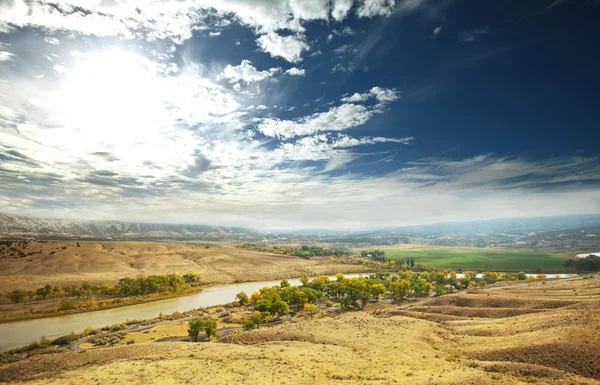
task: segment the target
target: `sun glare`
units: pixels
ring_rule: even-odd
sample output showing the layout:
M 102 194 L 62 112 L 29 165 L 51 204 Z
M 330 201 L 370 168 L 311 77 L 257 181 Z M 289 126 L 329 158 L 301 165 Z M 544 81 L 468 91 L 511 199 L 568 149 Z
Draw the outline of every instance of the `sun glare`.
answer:
M 81 57 L 76 66 L 66 75 L 66 79 L 58 94 L 56 119 L 77 136 L 81 135 L 86 139 L 100 140 L 115 135 L 121 140 L 132 143 L 143 138 L 144 133 L 156 129 L 162 107 L 157 88 L 159 78 L 144 63 L 143 59 L 130 53 L 118 50 L 113 50 Z

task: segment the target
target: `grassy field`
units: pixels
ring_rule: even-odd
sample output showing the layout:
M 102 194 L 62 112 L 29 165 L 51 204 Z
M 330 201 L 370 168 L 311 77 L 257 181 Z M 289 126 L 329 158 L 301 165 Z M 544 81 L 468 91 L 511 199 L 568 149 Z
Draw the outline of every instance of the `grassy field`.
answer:
M 564 260 L 568 258 L 572 251 L 556 250 L 535 250 L 484 248 L 452 247 L 409 245 L 397 245 L 389 247 L 379 247 L 385 251 L 387 258 L 414 258 L 416 264 L 424 264 L 444 268 L 468 270 L 520 271 L 535 272 L 539 269 L 545 273 L 570 272 L 562 266 Z

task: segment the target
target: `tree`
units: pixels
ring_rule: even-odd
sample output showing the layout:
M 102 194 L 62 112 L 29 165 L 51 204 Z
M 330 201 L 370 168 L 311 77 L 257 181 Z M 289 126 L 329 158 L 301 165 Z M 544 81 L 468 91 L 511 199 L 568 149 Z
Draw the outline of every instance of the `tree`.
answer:
M 264 299 L 260 299 L 255 303 L 254 308 L 256 310 L 262 312 L 271 312 L 271 307 L 273 306 L 273 302 L 270 300 Z
M 288 280 L 287 279 L 283 279 L 280 283 L 280 288 L 286 288 L 291 286 Z
M 189 325 L 188 334 L 194 341 L 195 343 L 198 339 L 198 336 L 200 332 L 203 328 L 203 320 L 200 318 L 193 318 L 193 319 L 189 321 Z
M 437 295 L 442 295 L 446 293 L 445 287 L 442 285 L 437 285 L 434 290 Z
M 343 273 L 337 273 L 335 276 L 337 281 L 340 282 L 344 280 L 344 276 Z
M 241 292 L 237 294 L 235 298 L 239 303 L 242 306 L 244 306 L 248 304 L 249 300 L 248 296 L 245 292 Z
M 242 318 L 242 323 L 244 330 L 250 330 L 255 328 L 255 326 L 258 326 L 254 323 L 253 319 L 248 318 L 244 318 L 243 320 Z
M 317 305 L 308 303 L 306 303 L 303 308 L 303 311 L 311 316 L 317 312 Z
M 300 281 L 302 284 L 302 286 L 307 286 L 309 282 L 309 279 L 307 275 L 305 274 L 303 274 L 300 279 Z
M 18 303 L 25 302 L 25 298 L 26 299 L 28 294 L 26 290 L 16 289 L 8 293 L 8 297 L 12 303 Z
M 281 316 L 289 314 L 290 311 L 287 303 L 281 300 L 277 300 L 273 302 L 271 306 L 270 311 L 272 317 L 276 315 Z
M 382 284 L 374 284 L 370 286 L 370 290 L 371 294 L 376 301 L 379 301 L 380 296 L 385 294 L 385 286 Z
M 210 318 L 200 318 L 196 317 L 189 321 L 188 335 L 196 342 L 201 331 L 204 331 L 209 339 L 212 336 L 216 336 L 217 325 L 216 321 Z
M 201 281 L 200 277 L 197 273 L 193 272 L 189 272 L 189 273 L 183 275 L 183 280 L 187 283 L 197 283 Z
M 517 275 L 518 280 L 525 280 L 527 279 L 527 275 L 526 273 L 521 271 Z
M 210 339 L 211 336 L 216 336 L 217 332 L 217 322 L 213 319 L 208 319 L 207 318 L 204 326 L 204 330 L 207 335 L 208 338 Z
M 411 291 L 411 284 L 409 280 L 405 279 L 403 279 L 403 280 L 395 282 L 393 282 L 390 286 L 392 292 L 395 298 L 398 300 L 406 298 L 410 293 Z

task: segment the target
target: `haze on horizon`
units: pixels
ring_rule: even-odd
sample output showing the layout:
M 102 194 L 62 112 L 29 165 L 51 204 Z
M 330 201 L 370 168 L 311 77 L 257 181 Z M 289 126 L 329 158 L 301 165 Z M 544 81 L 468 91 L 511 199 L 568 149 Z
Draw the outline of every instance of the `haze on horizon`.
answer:
M 483 219 L 600 213 L 600 118 L 598 114 L 600 3 L 592 1 L 487 2 L 410 0 L 297 0 L 149 1 L 142 5 L 133 1 L 78 0 L 36 1 L 12 0 L 0 5 L 0 212 L 34 217 L 225 225 L 264 229 L 355 229 Z

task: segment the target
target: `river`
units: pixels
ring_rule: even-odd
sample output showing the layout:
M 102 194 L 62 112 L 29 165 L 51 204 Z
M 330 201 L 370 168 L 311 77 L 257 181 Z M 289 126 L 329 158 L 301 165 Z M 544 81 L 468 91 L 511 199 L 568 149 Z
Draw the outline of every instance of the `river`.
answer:
M 52 339 L 75 331 L 77 333 L 82 332 L 86 327 L 99 328 L 110 325 L 123 323 L 129 320 L 156 318 L 161 312 L 166 315 L 173 313 L 177 311 L 182 312 L 197 308 L 214 306 L 234 301 L 236 294 L 242 291 L 250 294 L 265 286 L 279 285 L 281 280 L 266 281 L 219 285 L 206 288 L 201 292 L 186 296 L 104 310 L 45 318 L 26 320 L 0 324 L 0 353 L 40 340 L 42 336 Z M 288 279 L 291 285 L 300 285 L 299 279 Z M 344 276 L 348 278 L 357 277 L 361 274 L 348 274 Z M 332 280 L 336 276 L 329 276 Z
M 161 312 L 166 315 L 173 313 L 177 311 L 182 312 L 197 308 L 214 306 L 234 301 L 236 294 L 242 291 L 250 294 L 265 286 L 279 285 L 281 279 L 280 280 L 266 281 L 219 285 L 206 288 L 201 292 L 187 296 L 166 299 L 146 303 L 90 312 L 13 322 L 0 324 L 0 353 L 40 340 L 42 336 L 52 339 L 72 332 L 81 333 L 86 327 L 99 328 L 110 325 L 123 323 L 129 320 L 147 319 L 157 317 Z M 547 274 L 547 278 L 566 278 L 572 276 L 571 274 Z M 288 279 L 291 285 L 300 285 L 299 279 Z M 362 274 L 346 274 L 345 277 L 350 278 L 357 277 Z M 463 274 L 457 274 L 457 278 L 462 278 Z M 332 274 L 329 279 L 336 279 Z M 535 274 L 528 274 L 528 276 L 535 276 Z

